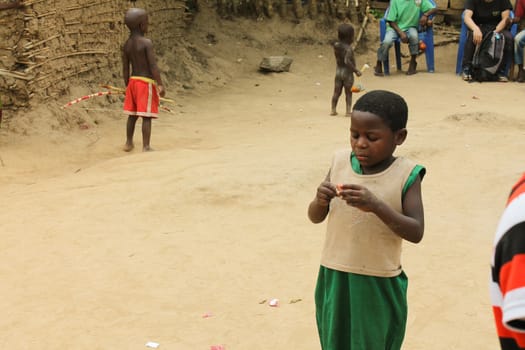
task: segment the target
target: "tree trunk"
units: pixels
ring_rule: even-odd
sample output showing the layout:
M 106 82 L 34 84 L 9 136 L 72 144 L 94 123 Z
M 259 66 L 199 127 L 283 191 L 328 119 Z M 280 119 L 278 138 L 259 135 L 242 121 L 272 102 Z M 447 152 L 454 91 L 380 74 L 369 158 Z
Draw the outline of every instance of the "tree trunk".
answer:
M 265 0 L 265 5 L 266 15 L 270 18 L 274 17 L 274 13 L 275 13 L 273 6 L 273 4 L 272 0 Z

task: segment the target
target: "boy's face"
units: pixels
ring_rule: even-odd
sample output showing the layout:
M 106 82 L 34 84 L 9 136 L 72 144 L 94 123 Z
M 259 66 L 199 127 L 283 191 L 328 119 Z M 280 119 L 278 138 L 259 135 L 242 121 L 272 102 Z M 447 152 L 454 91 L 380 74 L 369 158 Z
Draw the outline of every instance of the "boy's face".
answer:
M 350 141 L 352 149 L 363 169 L 364 173 L 374 173 L 382 171 L 388 167 L 393 162 L 393 154 L 396 147 L 404 142 L 407 132 L 403 129 L 393 132 L 387 124 L 378 116 L 372 113 L 354 110 L 351 116 Z

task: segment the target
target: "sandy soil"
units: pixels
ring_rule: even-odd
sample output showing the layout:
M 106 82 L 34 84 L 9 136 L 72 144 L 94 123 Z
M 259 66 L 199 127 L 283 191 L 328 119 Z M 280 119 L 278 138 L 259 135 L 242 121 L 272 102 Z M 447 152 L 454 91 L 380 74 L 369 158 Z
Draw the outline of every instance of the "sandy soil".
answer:
M 125 129 L 120 100 L 91 100 L 67 113 L 58 106 L 87 91 L 78 87 L 62 100 L 20 115 L 0 132 L 0 230 L 2 237 L 0 248 L 0 310 L 0 349 L 143 349 L 148 341 L 160 342 L 160 349 L 209 349 L 211 345 L 224 345 L 226 349 L 319 349 L 315 324 L 313 295 L 325 225 L 309 223 L 305 210 L 327 170 L 333 150 L 348 146 L 349 118 L 328 116 L 334 68 L 332 53 L 326 42 L 290 42 L 265 46 L 261 36 L 273 37 L 275 31 L 231 41 L 219 39 L 218 45 L 208 47 L 209 64 L 231 68 L 216 73 L 219 87 L 185 90 L 172 80 L 168 96 L 178 101 L 172 113 L 164 112 L 153 126 L 152 153 L 121 152 Z M 453 74 L 457 47 L 453 44 L 436 48 L 436 73 L 425 73 L 425 58 L 419 58 L 418 74 L 408 77 L 401 73 L 380 79 L 367 71 L 361 79 L 367 90 L 388 89 L 404 95 L 410 107 L 409 137 L 396 154 L 411 157 L 427 167 L 423 188 L 426 216 L 426 234 L 420 245 L 405 244 L 403 262 L 409 281 L 409 319 L 404 350 L 495 349 L 497 345 L 488 293 L 489 265 L 493 233 L 511 185 L 523 170 L 525 122 L 519 103 L 525 86 L 515 83 L 467 84 Z M 262 55 L 282 54 L 284 49 L 295 59 L 289 73 L 263 75 L 255 71 Z M 358 56 L 357 63 L 373 62 L 373 49 Z M 270 307 L 267 302 L 276 297 L 280 307 Z M 240 23 L 229 23 L 230 31 Z

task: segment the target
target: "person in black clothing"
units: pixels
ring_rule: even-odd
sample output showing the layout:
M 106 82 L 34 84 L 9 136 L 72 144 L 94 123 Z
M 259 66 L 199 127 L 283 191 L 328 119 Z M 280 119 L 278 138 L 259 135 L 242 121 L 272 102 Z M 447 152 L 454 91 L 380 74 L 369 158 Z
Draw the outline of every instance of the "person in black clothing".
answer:
M 505 37 L 505 46 L 502 64 L 498 73 L 498 81 L 509 81 L 505 74 L 505 63 L 513 54 L 513 40 L 512 35 L 508 29 L 510 22 L 510 13 L 512 6 L 509 0 L 465 0 L 464 22 L 468 29 L 467 39 L 465 43 L 462 64 L 463 71 L 462 78 L 467 81 L 471 80 L 471 75 L 472 61 L 476 45 L 480 44 L 483 38 L 493 32 L 499 33 Z

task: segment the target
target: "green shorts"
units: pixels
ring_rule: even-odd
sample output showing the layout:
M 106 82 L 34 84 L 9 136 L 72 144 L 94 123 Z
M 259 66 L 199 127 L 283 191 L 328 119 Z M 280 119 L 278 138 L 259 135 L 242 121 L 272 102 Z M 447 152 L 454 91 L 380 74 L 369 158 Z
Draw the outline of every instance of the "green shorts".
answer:
M 338 271 L 321 266 L 319 272 L 315 294 L 316 314 L 317 324 L 322 350 L 400 350 L 404 338 L 407 316 L 407 292 L 408 280 L 403 271 L 399 276 L 388 278 L 362 275 Z

